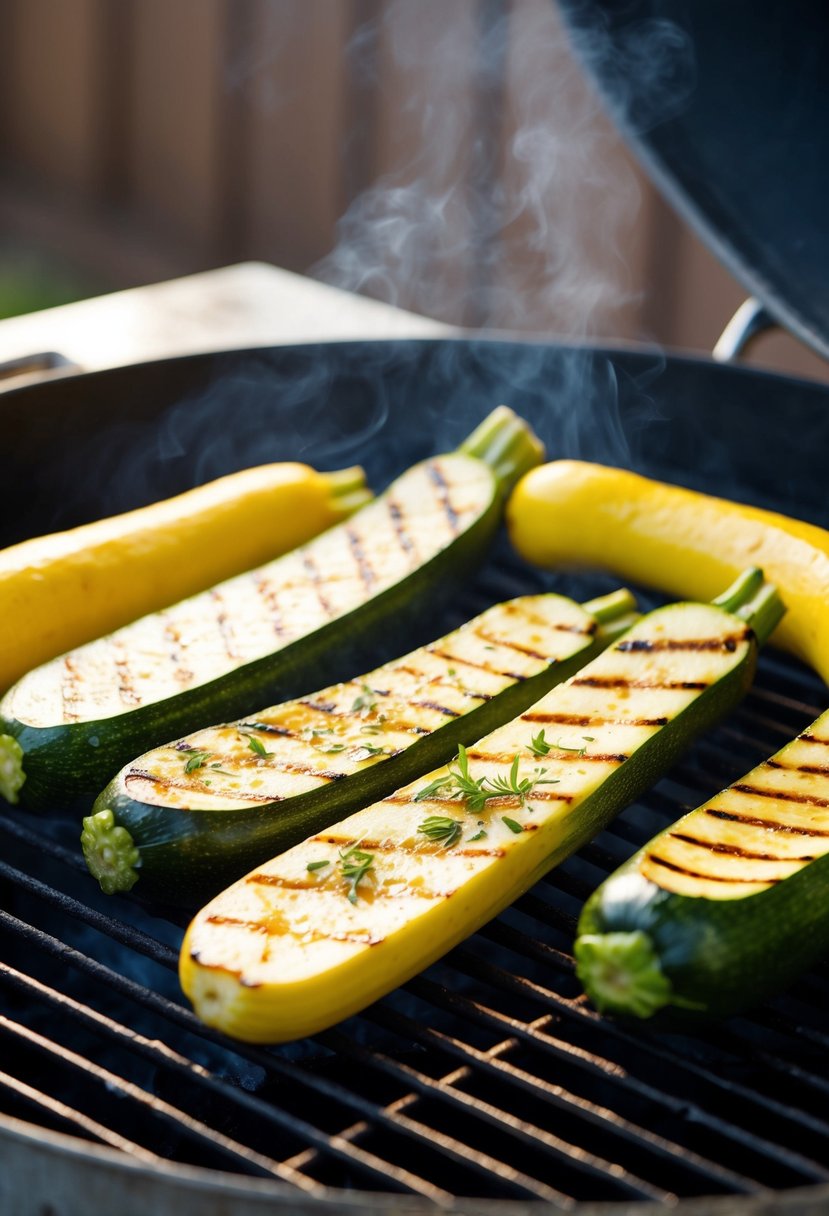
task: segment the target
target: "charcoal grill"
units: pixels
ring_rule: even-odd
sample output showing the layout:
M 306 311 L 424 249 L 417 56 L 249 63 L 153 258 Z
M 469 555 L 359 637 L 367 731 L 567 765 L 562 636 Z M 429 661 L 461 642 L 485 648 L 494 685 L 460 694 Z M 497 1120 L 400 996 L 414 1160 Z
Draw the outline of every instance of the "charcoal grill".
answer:
M 349 1022 L 303 1043 L 269 1049 L 241 1046 L 199 1025 L 180 996 L 174 971 L 183 922 L 130 898 L 104 898 L 82 867 L 77 817 L 59 806 L 41 818 L 7 808 L 0 815 L 0 1211 L 16 1214 L 203 1213 L 282 1211 L 422 1212 L 438 1204 L 463 1212 L 576 1210 L 618 1212 L 718 1195 L 729 1212 L 785 1201 L 801 1211 L 829 1197 L 825 1068 L 829 971 L 820 967 L 775 1003 L 692 1036 L 622 1026 L 596 1015 L 579 995 L 570 953 L 579 904 L 597 882 L 657 829 L 777 749 L 822 709 L 826 690 L 814 674 L 772 651 L 762 658 L 758 683 L 741 708 L 610 829 L 444 961 Z M 552 454 L 589 456 L 719 492 L 726 466 L 734 495 L 829 525 L 821 456 L 829 436 L 828 391 L 814 384 L 660 354 L 507 343 L 461 341 L 330 345 L 204 356 L 66 379 L 8 393 L 0 405 L 5 433 L 14 428 L 18 458 L 0 497 L 6 539 L 125 506 L 278 453 L 334 466 L 361 457 L 378 486 L 428 450 L 450 447 L 496 402 L 508 399 L 540 430 Z M 433 626 L 437 631 L 501 598 L 547 586 L 583 597 L 611 585 L 599 576 L 542 575 L 520 564 L 502 538 L 480 576 Z M 129 487 L 119 472 L 124 451 L 138 476 Z M 112 477 L 78 476 L 97 465 Z M 216 433 L 234 441 L 210 446 Z
M 581 901 L 605 875 L 662 826 L 771 754 L 825 708 L 826 689 L 812 672 L 772 651 L 762 656 L 756 685 L 740 708 L 604 833 L 446 959 L 353 1019 L 306 1042 L 271 1049 L 241 1046 L 199 1025 L 181 999 L 174 973 L 182 920 L 134 899 L 102 897 L 80 863 L 77 817 L 59 805 L 38 818 L 5 808 L 0 818 L 0 1215 L 83 1216 L 305 1212 L 538 1214 L 567 1209 L 589 1216 L 655 1211 L 807 1214 L 829 1207 L 827 1073 L 829 970 L 822 964 L 778 999 L 750 1013 L 690 1034 L 625 1026 L 599 1016 L 580 997 L 570 950 Z M 378 488 L 414 460 L 453 445 L 498 402 L 507 401 L 534 424 L 553 455 L 579 455 L 829 524 L 824 453 L 829 450 L 829 390 L 806 382 L 649 351 L 464 341 L 352 343 L 206 355 L 57 380 L 0 397 L 0 427 L 15 449 L 0 487 L 0 544 L 141 504 L 251 463 L 297 457 L 331 468 L 361 460 Z M 813 0 L 780 6 L 632 0 L 624 6 L 569 0 L 562 5 L 586 61 L 654 173 L 768 310 L 824 355 L 829 349 L 826 297 L 829 227 L 825 221 L 825 18 Z M 501 598 L 547 587 L 583 598 L 610 589 L 601 576 L 533 572 L 517 560 L 502 537 L 479 577 L 430 627 L 435 634 Z M 619 65 L 642 69 L 628 34 L 637 24 L 662 30 L 667 19 L 688 34 L 695 86 L 662 114 L 650 84 L 639 93 Z

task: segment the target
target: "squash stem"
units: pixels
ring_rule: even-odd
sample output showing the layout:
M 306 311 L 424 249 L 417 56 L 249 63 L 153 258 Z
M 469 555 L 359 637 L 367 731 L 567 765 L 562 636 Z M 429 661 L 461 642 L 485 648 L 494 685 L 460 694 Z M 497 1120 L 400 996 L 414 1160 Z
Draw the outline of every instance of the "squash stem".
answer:
M 596 637 L 606 644 L 611 643 L 633 626 L 640 618 L 635 597 L 626 587 L 586 602 L 581 606 L 593 616 L 597 623 Z
M 130 890 L 139 879 L 140 853 L 127 829 L 115 823 L 112 810 L 107 808 L 84 818 L 81 842 L 84 856 L 89 870 L 98 881 L 103 892 L 107 895 Z
M 23 751 L 17 740 L 9 735 L 3 733 L 0 737 L 0 796 L 13 805 L 18 802 L 18 794 L 26 779 L 23 764 Z
M 648 1019 L 673 1000 L 672 985 L 663 972 L 651 939 L 646 933 L 638 930 L 630 932 L 615 932 L 581 935 L 575 943 L 576 973 L 594 1006 L 600 1011 Z
M 506 406 L 499 406 L 487 416 L 477 428 L 459 446 L 458 451 L 481 460 L 489 466 L 495 477 L 502 495 L 506 496 L 520 477 L 543 460 L 545 453 L 544 446 L 527 423 Z
M 785 607 L 775 586 L 765 581 L 762 570 L 752 567 L 743 572 L 732 585 L 712 602 L 750 625 L 759 645 L 764 645 L 785 613 Z
M 344 518 L 349 516 L 373 500 L 373 493 L 367 485 L 363 468 L 358 465 L 347 468 L 321 474 L 328 486 L 331 508 Z

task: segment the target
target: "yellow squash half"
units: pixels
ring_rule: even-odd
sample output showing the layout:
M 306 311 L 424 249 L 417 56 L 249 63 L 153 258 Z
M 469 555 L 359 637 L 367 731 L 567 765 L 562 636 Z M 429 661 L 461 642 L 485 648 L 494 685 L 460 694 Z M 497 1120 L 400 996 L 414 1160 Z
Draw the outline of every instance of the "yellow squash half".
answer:
M 344 518 L 371 499 L 359 467 L 323 474 L 302 463 L 284 462 L 246 469 L 147 507 L 65 531 L 24 541 L 0 553 L 0 692 L 41 663 L 289 551 Z

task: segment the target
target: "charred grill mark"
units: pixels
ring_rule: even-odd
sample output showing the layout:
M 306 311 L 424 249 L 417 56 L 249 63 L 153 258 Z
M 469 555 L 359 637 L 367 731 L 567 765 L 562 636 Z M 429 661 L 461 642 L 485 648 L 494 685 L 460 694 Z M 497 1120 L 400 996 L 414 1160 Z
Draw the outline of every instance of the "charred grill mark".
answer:
M 426 651 L 448 663 L 464 666 L 518 682 L 528 678 L 524 675 L 509 671 L 502 671 L 492 667 L 485 663 L 480 663 L 458 656 L 434 646 L 427 646 Z
M 206 923 L 218 926 L 228 925 L 245 929 L 251 932 L 263 935 L 267 938 L 286 936 L 299 938 L 305 941 L 334 940 L 357 944 L 372 945 L 377 944 L 384 939 L 372 936 L 370 932 L 362 933 L 357 932 L 325 933 L 318 930 L 298 930 L 282 923 L 277 927 L 268 923 L 217 915 L 206 917 Z M 191 956 L 196 962 L 200 962 L 197 952 L 193 952 Z M 260 961 L 265 962 L 267 958 L 267 949 Z M 229 973 L 239 975 L 238 970 Z
M 529 610 L 526 604 L 510 601 L 500 605 L 500 611 L 506 615 L 520 615 L 528 625 L 534 625 L 544 629 L 552 628 L 559 631 L 570 632 L 589 636 L 596 632 L 599 623 L 593 618 L 583 626 L 573 623 L 556 622 L 551 624 L 549 620 Z
M 546 662 L 554 661 L 550 657 L 537 650 L 520 644 L 511 640 L 506 640 L 479 627 L 474 630 L 475 636 L 481 639 L 484 643 L 494 645 L 506 649 Z M 584 632 L 579 629 L 575 632 Z M 545 623 L 546 628 L 550 626 Z
M 428 462 L 425 467 L 428 476 L 436 492 L 437 498 L 445 513 L 452 534 L 457 535 L 459 528 L 459 517 L 451 501 L 448 484 L 441 468 L 436 462 Z
M 116 669 L 118 681 L 118 690 L 121 701 L 126 705 L 134 706 L 141 703 L 141 699 L 132 682 L 127 653 L 123 645 L 119 643 L 115 647 L 114 664 Z
M 699 872 L 676 864 L 653 853 L 648 853 L 645 858 L 651 863 L 687 877 L 708 881 L 728 883 L 756 883 L 773 884 L 780 880 L 774 877 L 727 877 Z
M 625 726 L 649 726 L 658 727 L 665 726 L 669 721 L 668 717 L 646 718 L 613 718 L 561 713 L 547 713 L 539 711 L 528 711 L 521 715 L 521 720 L 533 723 L 585 726 L 620 725 Z
M 439 704 L 439 703 L 427 700 L 420 701 L 410 701 L 406 703 L 413 708 L 422 708 L 434 710 L 449 718 L 457 718 L 463 715 L 458 711 L 455 711 Z
M 626 754 L 596 753 L 581 752 L 578 748 L 576 751 L 563 751 L 553 757 L 557 762 L 576 763 L 583 761 L 614 763 L 622 763 L 629 758 Z M 467 755 L 469 759 L 502 764 L 511 764 L 515 758 L 515 752 L 502 752 L 490 753 L 467 748 Z M 551 744 L 551 751 L 557 751 L 557 744 Z
M 339 712 L 335 703 L 329 702 L 314 701 L 303 699 L 298 704 L 327 715 L 331 715 L 340 716 Z
M 253 580 L 256 591 L 265 606 L 275 634 L 280 638 L 284 637 L 286 632 L 282 613 L 279 607 L 279 594 L 278 590 L 263 573 L 258 573 Z
M 147 781 L 162 790 L 181 790 L 190 795 L 197 792 L 225 800 L 258 802 L 263 804 L 284 801 L 283 796 L 278 794 L 223 789 L 219 792 L 204 787 L 203 781 L 195 776 L 189 781 L 161 776 L 144 769 L 131 768 L 124 780 L 125 787 L 137 780 Z M 209 769 L 205 776 L 209 775 Z
M 791 765 L 772 759 L 764 762 L 762 767 L 790 772 L 800 772 L 820 776 L 829 775 L 829 764 L 825 765 L 815 765 L 811 764 Z
M 225 650 L 227 658 L 232 661 L 238 661 L 241 656 L 237 650 L 232 621 L 225 609 L 221 593 L 217 588 L 212 588 L 209 593 L 216 608 L 216 621 Z
M 390 498 L 386 501 L 388 511 L 396 538 L 401 549 L 408 557 L 417 560 L 417 550 L 405 527 L 405 516 L 403 510 L 397 501 Z
M 746 783 L 734 784 L 731 788 L 736 791 L 758 797 L 792 802 L 824 808 L 829 807 L 829 799 L 811 795 L 779 790 L 767 789 Z
M 253 885 L 260 885 L 283 890 L 296 891 L 323 890 L 331 885 L 339 886 L 343 884 L 342 877 L 335 868 L 331 876 L 327 873 L 319 878 L 297 879 L 286 878 L 279 875 L 256 873 L 246 876 L 245 883 Z M 403 890 L 395 889 L 399 884 L 389 887 L 382 885 L 363 888 L 359 887 L 360 894 L 371 902 L 379 900 L 403 898 L 413 896 L 420 899 L 445 899 L 451 897 L 454 891 L 435 891 L 403 884 Z M 332 938 L 338 941 L 339 935 L 313 930 L 311 932 L 315 940 Z M 300 931 L 297 935 L 305 938 L 306 934 Z M 334 879 L 334 884 L 330 884 L 330 879 Z
M 682 639 L 632 639 L 619 641 L 613 649 L 622 652 L 644 652 L 715 651 L 733 653 L 739 644 L 748 640 L 752 636 L 750 629 L 745 629 L 740 633 L 718 638 Z
M 80 688 L 80 675 L 70 653 L 63 659 L 63 669 L 64 673 L 61 683 L 62 715 L 63 721 L 76 721 L 80 719 L 82 699 Z
M 789 857 L 749 850 L 736 845 L 703 839 L 682 833 L 670 832 L 671 838 L 693 846 L 718 854 L 737 857 L 752 860 L 776 862 L 809 862 L 815 860 L 814 855 L 798 857 Z
M 490 856 L 498 858 L 505 856 L 505 850 L 501 848 L 461 848 L 454 846 L 447 850 L 446 845 L 423 838 L 415 841 L 410 845 L 405 842 L 397 842 L 359 838 L 340 837 L 328 834 L 320 834 L 312 838 L 314 843 L 333 845 L 342 851 L 358 846 L 367 852 L 387 854 L 438 855 L 449 853 L 454 856 Z
M 182 642 L 180 630 L 177 624 L 162 613 L 161 617 L 164 622 L 164 635 L 169 647 L 169 657 L 174 666 L 174 678 L 181 684 L 189 683 L 194 677 L 194 672 L 184 664 L 183 657 Z
M 829 739 L 822 738 L 808 731 L 799 736 L 799 740 L 805 742 L 817 744 L 829 748 Z
M 628 679 L 622 676 L 589 676 L 585 677 L 574 677 L 569 683 L 576 685 L 606 689 L 680 690 L 701 691 L 709 687 L 711 681 L 655 681 Z
M 760 827 L 793 835 L 822 838 L 829 838 L 829 830 L 820 829 L 790 824 L 776 820 L 734 812 L 725 811 L 710 807 L 705 809 L 706 814 L 715 818 Z
M 324 592 L 325 581 L 321 575 L 313 558 L 307 550 L 303 555 L 303 566 L 310 582 L 314 588 L 321 609 L 328 619 L 332 619 L 336 614 Z
M 377 580 L 372 566 L 364 550 L 361 537 L 354 527 L 347 527 L 346 533 L 351 553 L 356 565 L 362 582 L 366 592 L 370 592 Z
M 249 731 L 259 733 L 263 733 L 273 736 L 298 739 L 302 737 L 299 733 L 284 727 L 260 721 L 253 722 L 243 722 L 239 724 L 239 729 L 243 731 Z

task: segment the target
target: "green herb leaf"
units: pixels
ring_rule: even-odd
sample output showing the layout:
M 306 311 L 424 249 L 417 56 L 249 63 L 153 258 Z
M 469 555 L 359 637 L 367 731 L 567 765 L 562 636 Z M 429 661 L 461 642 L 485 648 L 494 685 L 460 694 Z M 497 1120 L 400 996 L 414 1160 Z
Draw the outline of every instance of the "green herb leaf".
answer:
M 373 868 L 374 859 L 373 855 L 359 849 L 359 842 L 345 852 L 340 851 L 340 860 L 342 875 L 350 884 L 347 896 L 349 902 L 356 905 L 358 900 L 357 887 L 362 878 Z
M 513 819 L 508 817 L 502 817 L 502 821 L 513 833 L 518 834 L 523 833 L 523 826 Z
M 236 775 L 220 768 L 220 762 L 215 762 L 210 764 L 210 769 L 224 776 L 232 777 Z
M 556 741 L 555 747 L 559 750 L 562 751 L 575 754 L 578 756 L 582 756 L 586 753 L 586 748 L 584 745 L 580 747 L 573 747 L 565 745 L 560 741 Z
M 259 739 L 254 736 L 248 736 L 248 743 L 249 747 L 258 757 L 266 757 L 270 754 Z
M 202 750 L 194 750 L 189 752 L 184 767 L 185 774 L 191 773 L 204 766 L 212 754 L 210 751 Z
M 356 756 L 360 760 L 369 758 L 372 756 L 383 755 L 387 754 L 385 748 L 381 746 L 374 746 L 364 743 L 360 745 L 359 751 L 366 754 Z
M 314 872 L 323 869 L 331 864 L 329 860 L 321 860 L 308 863 L 306 867 L 308 872 Z
M 547 755 L 551 749 L 551 745 L 545 740 L 545 730 L 541 729 L 537 736 L 533 737 L 528 747 L 531 752 L 538 757 Z
M 443 843 L 445 848 L 449 848 L 457 842 L 461 835 L 462 829 L 462 822 L 448 817 L 438 816 L 429 816 L 418 827 L 418 833 L 423 834 L 432 840 Z
M 367 724 L 369 725 L 364 725 L 359 728 L 359 733 L 364 734 L 370 734 L 374 735 L 382 733 L 382 727 L 374 724 Z
M 468 842 L 475 842 L 479 840 L 483 839 L 487 837 L 487 832 L 483 829 L 479 829 L 479 831 L 474 835 L 468 838 Z
M 373 711 L 376 707 L 376 695 L 372 689 L 365 684 L 361 684 L 362 691 L 354 701 L 351 708 L 353 712 L 367 713 Z
M 342 743 L 337 743 L 324 747 L 320 747 L 316 748 L 324 754 L 332 754 L 339 753 L 345 750 L 346 745 Z

